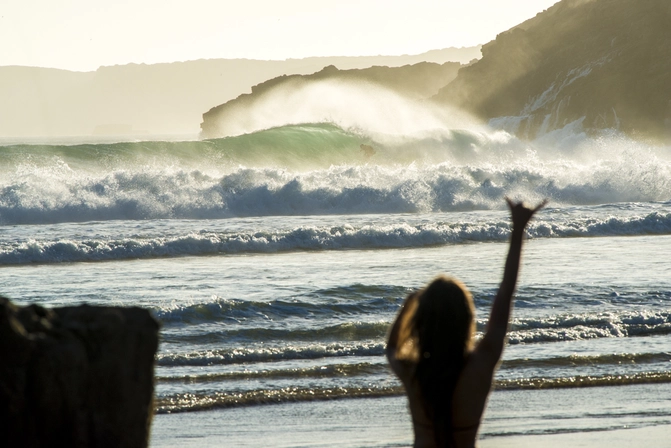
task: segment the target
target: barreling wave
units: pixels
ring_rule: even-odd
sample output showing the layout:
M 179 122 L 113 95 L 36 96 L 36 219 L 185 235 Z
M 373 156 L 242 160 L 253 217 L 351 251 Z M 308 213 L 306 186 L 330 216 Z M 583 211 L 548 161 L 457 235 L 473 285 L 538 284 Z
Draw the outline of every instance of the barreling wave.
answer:
M 306 251 L 414 248 L 474 242 L 506 241 L 510 233 L 510 224 L 505 221 L 472 222 L 440 222 L 416 224 L 403 223 L 382 225 L 305 226 L 286 230 L 273 230 L 254 232 L 201 232 L 169 237 L 144 237 L 140 236 L 117 239 L 61 239 L 54 241 L 43 241 L 35 239 L 20 243 L 0 244 L 0 265 L 117 260 L 168 257 Z M 541 216 L 529 226 L 528 235 L 534 238 L 554 238 L 643 235 L 662 235 L 671 234 L 671 213 L 652 212 L 644 216 L 589 218 L 570 219 L 565 221 L 545 220 Z
M 35 168 L 60 166 L 81 169 L 126 167 L 130 164 L 157 165 L 192 165 L 199 162 L 207 162 L 222 166 L 310 166 L 315 167 L 341 163 L 358 155 L 359 145 L 369 137 L 353 131 L 347 131 L 331 123 L 307 123 L 305 124 L 280 126 L 234 137 L 197 141 L 143 141 L 108 143 L 59 145 L 39 144 L 33 145 L 23 144 L 2 146 L 0 153 L 0 166 L 11 167 Z
M 175 219 L 215 219 L 248 216 L 410 213 L 500 209 L 504 194 L 538 200 L 547 197 L 556 205 L 588 205 L 627 202 L 659 202 L 671 199 L 671 163 L 664 151 L 621 139 L 590 140 L 585 137 L 569 149 L 545 143 L 538 147 L 517 140 L 509 135 L 478 130 L 444 130 L 388 139 L 375 139 L 359 131 L 345 130 L 333 124 L 286 125 L 239 136 L 209 141 L 183 142 L 145 142 L 68 146 L 9 146 L 0 151 L 0 221 L 1 225 L 120 220 Z M 367 155 L 358 148 L 363 143 L 372 145 L 375 154 Z

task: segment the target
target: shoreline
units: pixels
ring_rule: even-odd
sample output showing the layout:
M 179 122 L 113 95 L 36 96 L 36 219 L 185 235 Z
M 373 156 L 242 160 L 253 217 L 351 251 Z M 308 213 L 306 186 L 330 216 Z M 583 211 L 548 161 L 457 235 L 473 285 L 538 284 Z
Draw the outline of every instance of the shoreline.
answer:
M 481 428 L 478 446 L 482 448 L 542 447 L 555 448 L 566 447 L 627 448 L 634 446 L 663 446 L 671 436 L 671 400 L 667 399 L 671 390 L 671 383 L 624 386 L 549 390 L 493 391 Z M 174 447 L 263 446 L 290 447 L 404 447 L 412 445 L 413 437 L 406 397 L 391 397 L 347 399 L 241 407 L 206 411 L 155 415 L 150 444 L 152 448 Z

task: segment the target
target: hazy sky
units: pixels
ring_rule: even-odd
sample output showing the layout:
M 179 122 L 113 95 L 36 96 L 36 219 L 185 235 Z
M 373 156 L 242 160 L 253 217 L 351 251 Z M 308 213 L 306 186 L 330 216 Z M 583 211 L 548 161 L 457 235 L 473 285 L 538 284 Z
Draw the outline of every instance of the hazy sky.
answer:
M 433 49 L 479 45 L 490 41 L 499 33 L 531 17 L 554 4 L 558 0 L 329 0 L 103 0 L 0 0 L 0 65 L 19 65 L 52 67 L 84 71 L 93 70 L 102 65 L 167 62 L 211 58 L 285 59 L 312 56 L 396 55 L 421 53 Z

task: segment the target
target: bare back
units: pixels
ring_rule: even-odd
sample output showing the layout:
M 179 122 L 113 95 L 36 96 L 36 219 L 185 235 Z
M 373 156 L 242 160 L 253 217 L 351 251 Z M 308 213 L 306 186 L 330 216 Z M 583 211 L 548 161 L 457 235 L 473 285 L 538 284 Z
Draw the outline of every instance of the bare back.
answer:
M 497 362 L 492 363 L 490 358 L 476 348 L 468 356 L 454 391 L 452 407 L 453 429 L 453 434 L 456 447 L 475 447 L 480 423 L 492 385 Z

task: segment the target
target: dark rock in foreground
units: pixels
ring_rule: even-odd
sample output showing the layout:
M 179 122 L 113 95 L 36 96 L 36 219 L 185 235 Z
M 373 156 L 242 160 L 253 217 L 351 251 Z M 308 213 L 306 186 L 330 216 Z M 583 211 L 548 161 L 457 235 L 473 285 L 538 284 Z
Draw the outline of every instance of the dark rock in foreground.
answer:
M 151 419 L 153 414 L 153 386 L 154 358 L 158 345 L 158 324 L 147 311 L 139 308 L 129 308 L 81 306 L 46 309 L 35 305 L 19 307 L 0 296 L 0 432 L 3 447 L 142 447 L 148 445 Z

